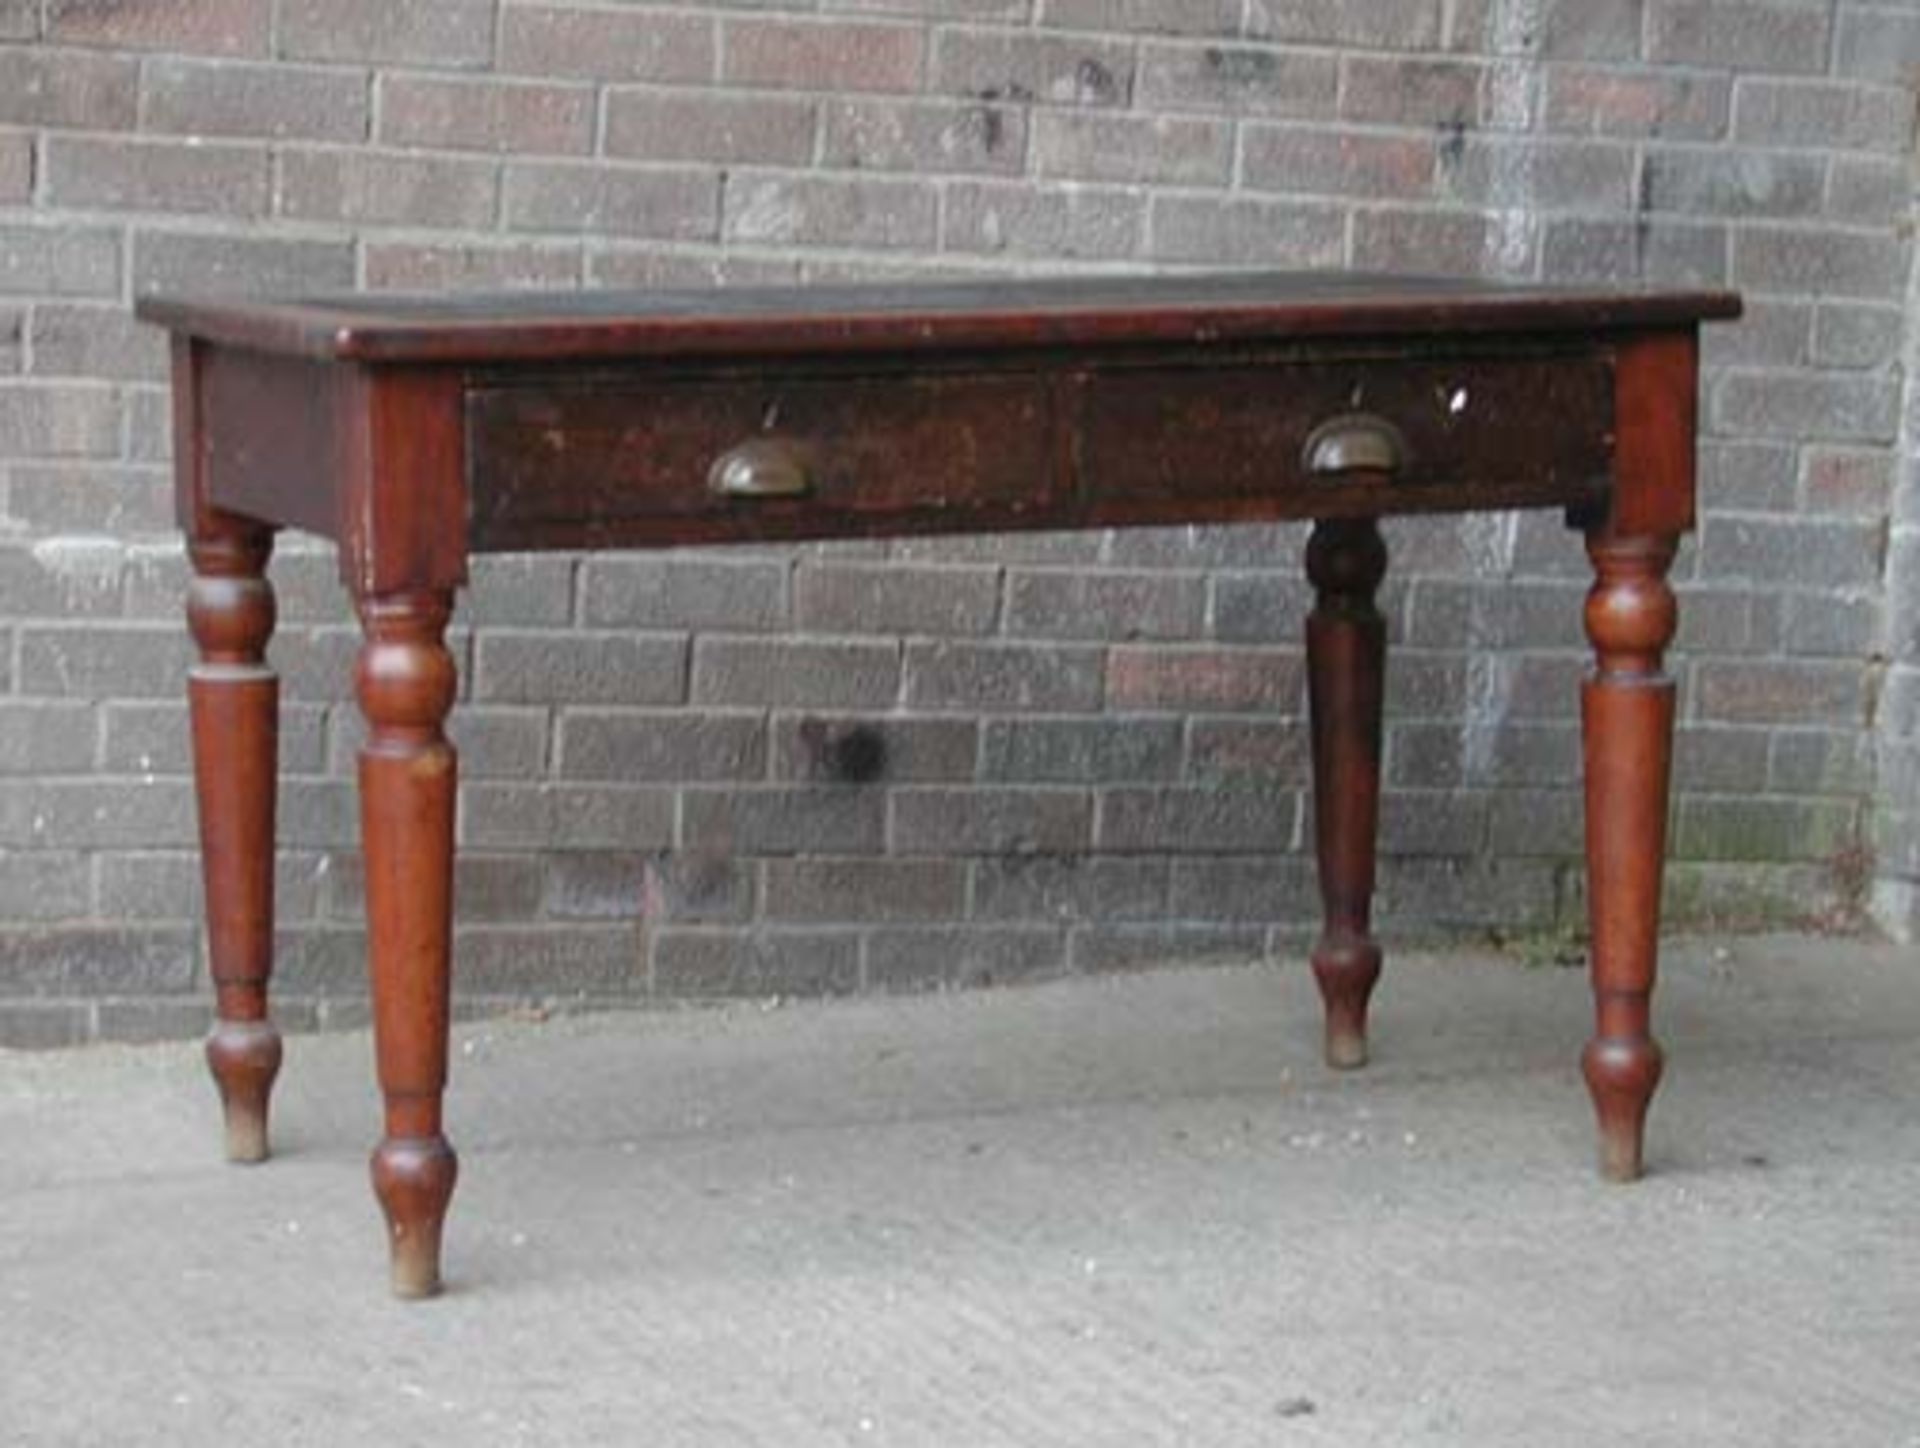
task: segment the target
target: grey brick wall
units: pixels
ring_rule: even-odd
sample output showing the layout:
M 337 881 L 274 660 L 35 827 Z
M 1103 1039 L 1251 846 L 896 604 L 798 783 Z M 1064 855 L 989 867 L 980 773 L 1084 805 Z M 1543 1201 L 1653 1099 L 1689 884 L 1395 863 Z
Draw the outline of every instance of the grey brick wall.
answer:
M 1708 343 L 1703 529 L 1681 556 L 1683 715 L 1672 910 L 1678 920 L 1833 918 L 1875 893 L 1888 919 L 1914 921 L 1920 878 L 1919 395 L 1902 380 L 1920 354 L 1910 241 L 1920 14 L 1908 0 L 608 0 L 0 0 L 0 1042 L 175 1034 L 199 1024 L 199 939 L 182 697 L 181 556 L 170 536 L 162 344 L 127 321 L 130 300 L 148 289 L 677 285 L 1209 265 L 1394 267 L 1576 281 L 1732 282 L 1749 293 L 1751 319 Z M 1295 950 L 1310 927 L 1297 530 L 1252 528 L 485 561 L 464 604 L 459 968 L 463 1003 L 912 988 Z M 1382 900 L 1389 932 L 1567 929 L 1579 920 L 1574 696 L 1584 559 L 1553 517 L 1396 526 L 1388 607 L 1394 644 Z M 280 998 L 292 1024 L 358 1019 L 361 969 L 346 667 L 355 641 L 322 551 L 291 540 L 277 564 L 285 702 Z

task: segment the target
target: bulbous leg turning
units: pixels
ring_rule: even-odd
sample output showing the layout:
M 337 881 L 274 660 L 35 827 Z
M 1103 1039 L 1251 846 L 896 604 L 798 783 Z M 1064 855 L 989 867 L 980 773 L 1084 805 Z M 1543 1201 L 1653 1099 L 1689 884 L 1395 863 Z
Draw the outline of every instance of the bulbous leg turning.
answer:
M 206 1043 L 206 1058 L 223 1103 L 227 1157 L 234 1162 L 257 1163 L 269 1155 L 268 1105 L 283 1053 L 279 1034 L 268 1018 L 268 987 L 272 969 L 278 683 L 264 656 L 275 622 L 275 599 L 264 572 L 273 547 L 270 529 L 223 515 L 201 517 L 188 541 L 193 570 L 186 613 L 199 656 L 189 675 L 189 696 L 204 889 L 208 958 L 215 989 L 217 1018 Z
M 1666 832 L 1675 690 L 1662 661 L 1677 624 L 1677 603 L 1665 579 L 1678 541 L 1670 536 L 1623 537 L 1600 528 L 1587 537 L 1596 576 L 1584 614 L 1596 661 L 1582 688 L 1588 887 L 1596 1032 L 1583 1053 L 1583 1071 L 1596 1109 L 1601 1171 L 1610 1180 L 1631 1181 L 1642 1174 L 1645 1120 L 1662 1071 L 1662 1054 L 1650 1031 Z
M 429 1296 L 439 1291 L 442 1227 L 457 1175 L 457 1161 L 442 1132 L 442 1099 L 447 1076 L 456 758 L 442 728 L 455 694 L 455 667 L 443 639 L 453 599 L 443 590 L 360 598 L 364 642 L 356 668 L 356 690 L 368 728 L 359 769 L 376 1058 L 384 1104 L 385 1134 L 372 1156 L 372 1183 L 388 1223 L 393 1292 L 408 1299 Z
M 1373 600 L 1388 563 L 1385 545 L 1373 519 L 1322 521 L 1315 526 L 1307 551 L 1307 570 L 1317 598 L 1307 629 L 1316 844 L 1324 927 L 1312 954 L 1312 968 L 1325 1005 L 1325 1060 L 1336 1069 L 1356 1069 L 1367 1062 L 1367 1009 L 1383 958 L 1370 927 L 1378 820 L 1386 628 Z

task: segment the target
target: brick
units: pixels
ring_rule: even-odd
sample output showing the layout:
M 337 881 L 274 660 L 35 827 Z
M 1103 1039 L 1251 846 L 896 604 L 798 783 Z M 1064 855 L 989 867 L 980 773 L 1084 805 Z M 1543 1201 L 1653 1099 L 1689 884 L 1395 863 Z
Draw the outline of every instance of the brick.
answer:
M 644 918 L 649 921 L 678 923 L 742 921 L 751 916 L 756 870 L 751 862 L 709 852 L 685 851 L 671 854 L 639 855 L 621 852 L 567 852 L 548 856 L 545 910 L 550 917 L 568 919 Z
M 779 561 L 659 555 L 648 557 L 590 558 L 581 565 L 582 621 L 594 626 L 694 629 L 702 631 L 763 630 L 783 628 L 787 618 L 787 566 Z
M 1147 252 L 1158 261 L 1321 268 L 1339 264 L 1345 249 L 1345 217 L 1334 206 L 1300 202 L 1161 195 L 1154 198 L 1150 217 L 1151 237 Z
M 165 381 L 168 375 L 166 337 L 157 330 L 137 323 L 123 308 L 45 304 L 35 308 L 33 328 L 33 371 L 38 375 Z
M 16 853 L 0 853 L 0 918 L 12 922 L 37 922 L 84 919 L 92 915 L 87 857 L 80 854 L 36 850 Z
M 1755 228 L 1741 232 L 1734 241 L 1734 280 L 1740 285 L 1765 290 L 1804 292 L 1882 300 L 1897 293 L 1907 266 L 1906 247 L 1891 237 L 1811 229 Z
M 1304 785 L 1310 778 L 1309 739 L 1304 722 L 1263 719 L 1197 718 L 1191 722 L 1186 777 L 1195 784 L 1233 783 L 1248 780 L 1273 784 Z
M 965 909 L 967 864 L 955 859 L 774 859 L 765 866 L 765 913 L 770 921 L 816 923 L 838 922 L 891 923 L 960 919 Z
M 1246 45 L 1204 45 L 1150 44 L 1143 46 L 1136 85 L 1139 106 L 1147 110 L 1218 110 L 1240 115 L 1330 116 L 1336 108 L 1339 83 L 1339 62 L 1333 55 Z
M 766 773 L 766 724 L 761 714 L 606 711 L 567 710 L 562 715 L 559 727 L 558 773 L 565 778 L 679 782 L 756 779 Z
M 1794 799 L 1683 798 L 1677 807 L 1671 852 L 1676 859 L 1707 859 L 1719 861 L 1826 860 L 1853 844 L 1857 837 L 1856 807 L 1852 804 Z
M 1708 517 L 1702 534 L 1701 565 L 1716 580 L 1748 579 L 1766 588 L 1795 587 L 1830 591 L 1871 588 L 1881 578 L 1881 530 L 1871 524 L 1837 519 L 1805 520 L 1735 515 Z
M 147 1044 L 196 1038 L 205 1034 L 211 1015 L 210 1003 L 202 1001 L 124 1001 L 106 1000 L 98 1003 L 97 1039 L 103 1042 Z
M 724 17 L 720 79 L 725 84 L 770 88 L 847 91 L 909 91 L 918 88 L 922 66 L 923 31 L 918 27 L 850 22 L 818 22 L 757 17 Z
M 1468 138 L 1459 148 L 1442 148 L 1440 169 L 1441 193 L 1463 203 L 1507 207 L 1523 201 L 1529 209 L 1559 209 L 1577 206 L 1606 209 L 1627 207 L 1634 196 L 1635 154 L 1631 148 L 1602 141 L 1516 139 L 1507 137 Z
M 755 789 L 688 789 L 680 800 L 680 842 L 687 848 L 731 854 L 762 855 L 878 854 L 886 836 L 886 799 L 879 791 L 836 787 L 774 786 Z
M 1240 32 L 1242 16 L 1240 0 L 1040 0 L 1039 23 L 1048 27 L 1115 32 L 1234 36 Z
M 966 567 L 941 568 L 823 562 L 802 564 L 794 574 L 795 617 L 800 628 L 823 632 L 913 635 L 971 635 L 992 631 L 998 614 L 999 578 L 998 570 Z
M 1249 126 L 1243 129 L 1242 166 L 1244 184 L 1251 189 L 1352 196 L 1414 198 L 1431 193 L 1435 181 L 1436 151 L 1430 139 L 1287 127 Z
M 1725 225 L 1649 220 L 1640 222 L 1574 219 L 1548 221 L 1541 243 L 1543 271 L 1548 278 L 1565 283 L 1704 285 L 1724 284 L 1728 274 L 1729 231 Z M 1727 345 L 1716 339 L 1729 329 L 1713 329 L 1708 346 Z
M 852 169 L 914 172 L 1019 174 L 1025 166 L 1027 144 L 1027 113 L 1022 109 L 982 102 L 862 100 L 829 101 L 824 105 L 822 158 L 827 165 Z
M 588 285 L 653 290 L 681 290 L 753 285 L 795 285 L 801 278 L 801 266 L 797 258 L 786 259 L 725 253 L 715 249 L 691 249 L 668 253 L 646 245 L 622 247 L 589 243 L 586 257 Z
M 138 65 L 127 58 L 14 46 L 0 51 L 0 123 L 37 126 L 76 127 L 99 131 L 132 129 L 138 114 Z
M 1503 239 L 1485 216 L 1473 213 L 1415 211 L 1384 208 L 1357 213 L 1354 219 L 1353 263 L 1360 268 L 1445 275 L 1477 274 L 1486 271 L 1489 258 L 1503 255 Z
M 1893 464 L 1884 450 L 1825 447 L 1807 448 L 1801 473 L 1800 492 L 1808 512 L 1875 519 L 1886 515 L 1893 486 Z
M 352 244 L 342 241 L 317 241 L 168 232 L 137 232 L 134 238 L 133 270 L 135 294 L 165 292 L 267 296 L 347 290 L 354 281 Z
M 948 250 L 1044 257 L 1055 260 L 1127 258 L 1137 254 L 1145 228 L 1146 202 L 1139 192 L 1074 185 L 1008 184 L 954 184 L 946 192 L 942 244 Z
M 1225 184 L 1232 170 L 1232 131 L 1228 122 L 1208 119 L 1129 115 L 1107 115 L 1092 111 L 1060 110 L 1036 112 L 1033 143 L 1035 168 L 1040 177 L 1188 186 Z
M 929 642 L 908 644 L 905 659 L 905 702 L 913 708 L 1034 712 L 1089 710 L 1100 707 L 1103 690 L 1101 655 L 1099 649 L 981 642 Z
M 0 39 L 15 40 L 33 40 L 40 36 L 40 0 L 0 0 Z
M 1441 7 L 1436 0 L 1251 0 L 1247 21 L 1248 33 L 1261 38 L 1347 46 L 1414 50 L 1434 48 L 1441 42 Z
M 1205 584 L 1199 576 L 1158 573 L 1087 573 L 1016 571 L 1009 575 L 1006 630 L 1009 634 L 1060 639 L 1096 639 L 1121 640 L 1194 638 L 1203 630 L 1205 610 Z
M 1461 128 L 1474 125 L 1482 115 L 1487 72 L 1481 64 L 1450 59 L 1355 57 L 1345 60 L 1339 114 L 1346 119 L 1409 125 Z
M 662 997 L 711 998 L 841 994 L 859 987 L 859 940 L 852 933 L 783 931 L 744 933 L 705 929 L 679 929 L 655 933 L 650 944 L 653 990 Z
M 346 142 L 364 140 L 369 125 L 369 85 L 366 76 L 355 72 L 310 67 L 156 58 L 142 66 L 142 126 L 147 131 L 242 137 L 297 138 Z
M 691 701 L 700 705 L 767 705 L 783 707 L 843 709 L 892 706 L 899 692 L 900 652 L 897 644 L 883 642 L 702 637 L 694 640 Z
M 1877 598 L 1860 595 L 1825 596 L 1797 594 L 1785 599 L 1783 634 L 1784 649 L 1792 656 L 1866 659 L 1875 653 L 1882 635 L 1883 604 Z
M 675 704 L 687 698 L 687 643 L 679 636 L 588 635 L 496 630 L 482 633 L 476 642 L 475 699 L 534 704 L 579 703 Z
M 984 920 L 1077 922 L 1165 918 L 1168 870 L 1165 860 L 1148 858 L 1076 855 L 1017 855 L 983 858 L 973 864 L 973 917 Z
M 225 56 L 263 55 L 267 52 L 271 6 L 268 0 L 46 0 L 45 36 L 55 43 L 120 49 L 177 51 Z
M 1840 82 L 1742 75 L 1734 88 L 1733 140 L 1743 144 L 1801 146 L 1903 152 L 1911 140 L 1916 98 L 1907 90 Z
M 716 25 L 710 17 L 694 14 L 589 10 L 546 5 L 513 5 L 502 8 L 499 33 L 499 70 L 504 72 L 604 80 L 702 84 L 714 78 L 717 53 Z
M 1714 429 L 1730 433 L 1805 439 L 1816 438 L 1846 441 L 1891 441 L 1897 429 L 1900 397 L 1897 384 L 1889 379 L 1851 374 L 1824 374 L 1743 372 L 1727 376 L 1715 394 L 1712 415 Z
M 594 93 L 585 86 L 411 75 L 389 75 L 382 78 L 380 139 L 391 144 L 453 150 L 582 155 L 591 149 L 594 123 Z
M 18 204 L 29 200 L 33 189 L 35 172 L 33 137 L 27 133 L 0 133 L 0 204 Z
M 751 94 L 721 94 L 690 91 L 614 90 L 608 93 L 605 150 L 610 156 L 659 161 L 706 161 L 731 164 L 803 165 L 814 155 L 817 103 L 811 99 Z
M 1757 298 L 1746 304 L 1746 311 L 1736 325 L 1710 328 L 1703 338 L 1702 365 L 1713 367 L 1740 366 L 1781 367 L 1804 366 L 1809 362 L 1814 306 L 1808 302 Z
M 26 386 L 0 383 L 0 457 L 109 457 L 117 454 L 121 412 L 112 392 L 95 386 L 67 382 Z
M 1865 706 L 1864 677 L 1857 664 L 1767 661 L 1707 661 L 1696 666 L 1694 683 L 1695 713 L 1698 718 L 1734 723 L 1853 726 L 1861 724 Z
M 730 175 L 725 188 L 723 234 L 729 241 L 779 245 L 824 245 L 931 249 L 936 236 L 937 194 L 928 184 L 914 180 L 814 175 L 735 174 Z
M 1802 3 L 1769 4 L 1762 0 L 1650 0 L 1646 40 L 1648 59 L 1658 62 L 1696 63 L 1717 68 L 1767 72 L 1825 72 L 1830 43 L 1830 8 Z
M 1215 961 L 1247 962 L 1261 959 L 1265 955 L 1263 932 L 1257 928 L 1163 923 L 1089 928 L 1073 932 L 1070 942 L 1070 961 L 1074 973 L 1098 973 L 1195 965 Z
M 675 799 L 670 788 L 618 788 L 602 782 L 583 786 L 510 783 L 488 783 L 463 786 L 458 821 L 461 844 L 487 848 L 592 849 L 661 850 L 674 844 Z
M 458 752 L 462 779 L 533 778 L 546 773 L 548 746 L 548 710 L 537 708 L 517 709 L 468 705 L 458 708 L 446 729 Z
M 95 738 L 94 707 L 89 701 L 0 700 L 0 775 L 18 774 L 32 776 L 85 773 L 91 769 Z M 8 913 L 0 907 L 0 919 Z
M 878 716 L 776 715 L 772 730 L 772 769 L 775 779 L 844 784 L 930 782 L 972 779 L 978 747 L 978 727 L 972 720 Z
M 1220 575 L 1213 582 L 1213 633 L 1221 642 L 1294 642 L 1302 638 L 1306 618 L 1313 605 L 1313 590 L 1303 577 L 1275 574 Z
M 1179 921 L 1295 923 L 1318 912 L 1317 874 L 1311 860 L 1300 856 L 1276 855 L 1174 860 L 1171 871 L 1169 914 Z
M 893 793 L 889 843 L 899 854 L 1057 854 L 1086 849 L 1091 831 L 1092 805 L 1090 796 L 1080 790 L 974 787 L 954 789 L 919 787 L 899 790 Z
M 475 229 L 490 226 L 497 208 L 498 170 L 493 163 L 450 158 L 340 151 L 289 150 L 281 153 L 276 202 L 277 214 L 297 220 Z
M 185 848 L 195 843 L 190 788 L 185 780 L 0 779 L 0 845 L 38 849 Z
M 1099 793 L 1094 842 L 1097 849 L 1119 853 L 1159 852 L 1268 853 L 1290 849 L 1295 843 L 1299 822 L 1299 799 L 1290 791 L 1246 787 L 1227 789 L 1171 787 L 1163 788 L 1119 788 Z
M 582 275 L 579 244 L 550 242 L 452 243 L 368 242 L 365 247 L 365 280 L 367 288 L 421 292 L 485 289 L 576 288 Z
M 1124 106 L 1131 96 L 1134 80 L 1133 48 L 1124 42 L 1071 36 L 1039 35 L 1018 31 L 956 29 L 937 30 L 929 89 L 940 93 L 965 95 L 991 101 L 1038 102 L 1050 105 Z
M 1107 673 L 1107 699 L 1110 706 L 1119 709 L 1191 711 L 1240 711 L 1276 709 L 1297 702 L 1304 683 L 1300 653 L 1270 649 L 1197 647 L 1176 649 L 1126 646 L 1110 651 Z
M 1920 74 L 1920 18 L 1907 9 L 1874 9 L 1850 6 L 1839 16 L 1840 31 L 1836 47 L 1835 70 L 1839 75 L 1897 85 L 1911 85 L 1916 74 Z
M 1903 225 L 1909 204 L 1909 174 L 1906 162 L 1889 158 L 1840 156 L 1832 159 L 1825 212 L 1832 219 L 1867 225 Z
M 1648 151 L 1642 190 L 1643 203 L 1657 210 L 1736 216 L 1810 216 L 1821 212 L 1825 188 L 1825 166 L 1819 158 L 1793 153 L 1744 149 L 1730 155 L 1722 148 L 1661 148 Z
M 985 726 L 981 774 L 985 780 L 1055 784 L 1171 780 L 1179 774 L 1182 749 L 1182 728 L 1179 719 L 1138 717 L 1109 718 L 991 719 Z
M 487 65 L 493 58 L 496 0 L 412 0 L 399 7 L 382 0 L 281 0 L 278 30 L 278 49 L 288 56 L 311 59 L 394 62 L 440 67 L 475 67 Z
M 1625 138 L 1656 137 L 1672 140 L 1706 140 L 1723 138 L 1727 131 L 1733 86 L 1727 76 L 1714 74 L 1630 71 L 1576 66 L 1556 66 L 1547 71 L 1544 110 L 1547 129 Z
M 269 208 L 269 158 L 264 150 L 243 146 L 52 135 L 45 144 L 46 192 L 49 201 L 61 206 L 260 216 Z
M 719 232 L 719 180 L 717 174 L 699 170 L 612 170 L 604 167 L 546 164 L 510 166 L 505 170 L 505 221 L 512 229 L 645 236 L 669 240 L 696 241 L 717 239 Z
M 11 1050 L 53 1050 L 85 1044 L 92 1037 L 92 1009 L 88 1003 L 68 1001 L 0 1000 L 0 1048 Z
M 880 930 L 868 940 L 865 982 L 867 989 L 885 991 L 920 990 L 944 987 L 979 988 L 1036 980 L 1066 973 L 1066 940 L 1063 932 L 1043 929 L 984 928 L 976 925 L 964 928 Z

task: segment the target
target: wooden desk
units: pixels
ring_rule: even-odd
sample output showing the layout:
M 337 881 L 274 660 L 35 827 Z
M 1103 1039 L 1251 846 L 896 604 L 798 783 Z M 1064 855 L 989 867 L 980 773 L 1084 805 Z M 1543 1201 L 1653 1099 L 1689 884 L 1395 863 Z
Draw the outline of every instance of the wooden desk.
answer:
M 1583 533 L 1595 576 L 1584 619 L 1596 661 L 1582 688 L 1595 1032 L 1584 1053 L 1606 1176 L 1633 1179 L 1662 1058 L 1649 1032 L 1675 694 L 1661 662 L 1677 618 L 1665 573 L 1693 514 L 1697 324 L 1739 312 L 1730 294 L 1573 293 L 1391 277 L 1240 275 L 911 288 L 225 303 L 149 298 L 139 315 L 173 331 L 178 510 L 194 569 L 187 614 L 200 656 L 189 680 L 216 1021 L 207 1045 L 234 1161 L 261 1160 L 281 1042 L 266 1009 L 271 963 L 277 684 L 263 657 L 276 617 L 266 569 L 276 528 L 298 527 L 333 539 L 365 633 L 353 680 L 368 729 L 359 772 L 376 1048 L 386 1119 L 371 1175 L 391 1230 L 393 1288 L 405 1297 L 433 1293 L 457 1160 L 442 1131 L 449 1002 L 456 757 L 442 730 L 456 691 L 444 631 L 471 552 L 1313 518 L 1307 565 L 1317 602 L 1306 624 L 1324 928 L 1311 960 L 1326 1006 L 1326 1057 L 1337 1068 L 1364 1063 L 1366 1005 L 1382 961 L 1371 928 L 1385 633 L 1373 600 L 1388 562 L 1376 521 L 1381 514 L 1555 506 Z

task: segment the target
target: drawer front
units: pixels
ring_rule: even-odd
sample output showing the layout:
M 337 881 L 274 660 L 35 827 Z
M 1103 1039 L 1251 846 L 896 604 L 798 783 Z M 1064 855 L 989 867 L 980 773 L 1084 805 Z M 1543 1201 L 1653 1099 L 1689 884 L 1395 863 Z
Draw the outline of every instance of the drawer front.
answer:
M 1612 461 L 1613 368 L 1603 355 L 1583 354 L 1509 359 L 1350 358 L 1266 366 L 1174 367 L 1098 371 L 1084 379 L 1075 426 L 1079 486 L 1097 511 L 1151 515 L 1199 495 L 1218 500 L 1286 497 L 1290 514 L 1336 503 L 1342 512 L 1580 503 L 1606 487 Z M 1367 471 L 1315 473 L 1304 461 L 1309 441 L 1323 425 L 1340 418 L 1379 419 L 1397 433 L 1401 463 L 1392 476 Z
M 1053 394 L 1044 378 L 1026 373 L 720 378 L 589 377 L 475 385 L 467 395 L 471 538 L 477 548 L 572 546 L 614 539 L 633 542 L 797 537 L 876 530 L 884 520 L 936 514 L 952 527 L 974 518 L 1011 527 L 1025 513 L 1049 509 L 1060 470 L 1053 459 Z

